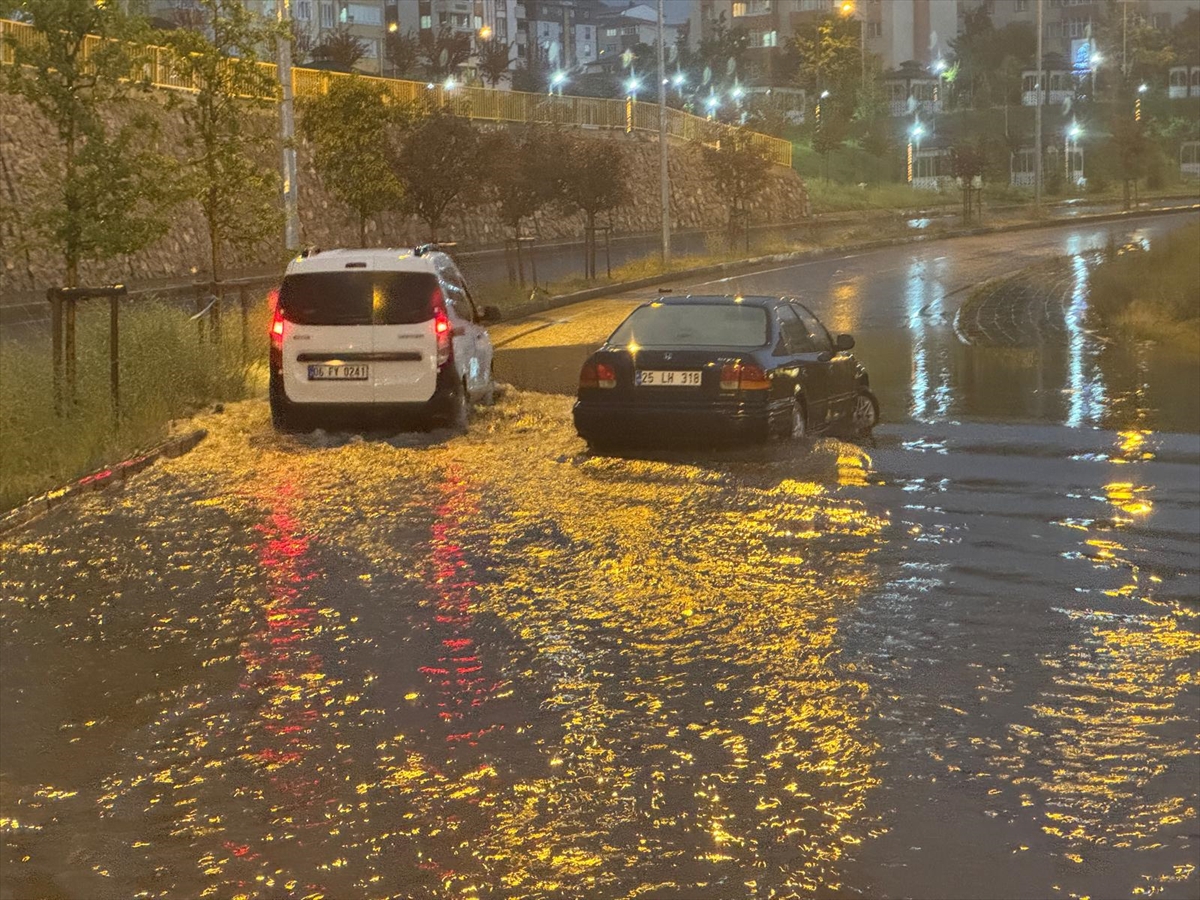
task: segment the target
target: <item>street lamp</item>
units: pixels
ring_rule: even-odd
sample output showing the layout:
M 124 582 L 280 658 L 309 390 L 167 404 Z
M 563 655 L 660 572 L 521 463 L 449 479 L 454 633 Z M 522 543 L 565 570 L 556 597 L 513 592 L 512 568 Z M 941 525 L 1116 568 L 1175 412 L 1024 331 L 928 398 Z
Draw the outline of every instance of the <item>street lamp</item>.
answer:
M 492 37 L 493 31 L 492 27 L 489 25 L 484 25 L 479 29 L 478 34 L 479 38 L 483 40 L 488 40 Z
M 925 129 L 919 121 L 915 121 L 908 134 L 909 138 L 907 146 L 907 179 L 909 183 L 915 187 L 914 168 L 914 142 L 919 152 L 920 139 L 925 134 Z
M 553 89 L 557 86 L 560 98 L 562 95 L 562 87 L 568 79 L 565 72 L 560 70 L 553 73 L 551 77 L 550 84 L 551 89 L 549 93 L 553 95 Z
M 1065 176 L 1069 185 L 1073 182 L 1074 163 L 1074 154 L 1077 149 L 1078 140 L 1083 132 L 1077 122 L 1073 120 L 1071 125 L 1065 133 L 1064 142 Z
M 712 121 L 719 106 L 719 99 L 713 94 L 705 101 L 705 105 L 707 112 L 707 118 Z
M 1094 103 L 1096 96 L 1096 72 L 1097 68 L 1103 61 L 1103 56 L 1098 52 L 1094 52 L 1089 56 L 1089 61 L 1091 81 L 1091 98 Z
M 1135 98 L 1134 113 L 1135 122 L 1140 122 L 1141 118 L 1142 95 L 1148 91 L 1148 85 L 1144 83 L 1138 86 L 1137 93 L 1138 94 Z
M 636 102 L 636 93 L 640 86 L 640 83 L 636 76 L 632 76 L 626 81 L 625 86 L 627 92 L 626 103 L 626 133 L 632 133 L 634 121 L 634 105 Z
M 820 94 L 817 102 L 815 106 L 815 126 L 819 128 L 821 124 L 821 101 L 822 101 L 830 97 L 830 91 L 824 89 Z

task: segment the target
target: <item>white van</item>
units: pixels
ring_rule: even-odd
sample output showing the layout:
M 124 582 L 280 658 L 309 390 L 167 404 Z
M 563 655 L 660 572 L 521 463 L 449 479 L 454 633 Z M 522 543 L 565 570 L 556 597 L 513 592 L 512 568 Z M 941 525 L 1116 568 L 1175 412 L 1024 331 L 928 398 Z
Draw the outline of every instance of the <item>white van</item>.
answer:
M 492 373 L 493 347 L 483 323 L 500 319 L 495 307 L 478 310 L 459 270 L 447 253 L 426 246 L 412 249 L 343 249 L 307 252 L 289 263 L 281 285 L 272 301 L 269 393 L 273 424 L 282 431 L 307 428 L 312 414 L 336 410 L 417 413 L 435 422 L 452 423 L 462 418 L 469 402 L 490 402 L 495 388 Z

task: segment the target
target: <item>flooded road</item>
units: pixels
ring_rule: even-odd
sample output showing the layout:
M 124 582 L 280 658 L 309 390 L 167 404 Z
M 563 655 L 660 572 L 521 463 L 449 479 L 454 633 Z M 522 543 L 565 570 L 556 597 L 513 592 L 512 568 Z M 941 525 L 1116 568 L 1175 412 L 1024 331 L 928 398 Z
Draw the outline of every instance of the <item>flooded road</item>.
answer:
M 863 447 L 830 439 L 728 451 L 663 451 L 627 457 L 590 457 L 571 430 L 567 397 L 517 391 L 476 415 L 469 433 L 274 436 L 261 400 L 200 419 L 210 436 L 190 455 L 155 466 L 119 493 L 91 495 L 0 541 L 0 897 L 322 897 L 1196 897 L 1198 853 L 1200 436 L 1186 415 L 1146 389 L 1065 394 L 1107 376 L 1089 347 L 1035 398 L 981 413 L 990 368 L 950 342 L 957 303 L 906 346 L 884 338 L 943 289 L 928 276 L 906 296 L 906 261 L 873 261 L 854 300 L 829 300 L 816 278 L 801 286 L 830 326 L 853 331 L 885 403 L 885 426 Z M 570 353 L 529 343 L 586 344 L 613 314 L 616 301 L 574 312 L 560 325 L 519 324 L 506 331 L 509 363 Z M 953 275 L 997 265 L 948 243 L 927 246 Z M 843 260 L 828 285 L 856 277 Z M 857 304 L 859 319 L 842 325 L 836 315 Z

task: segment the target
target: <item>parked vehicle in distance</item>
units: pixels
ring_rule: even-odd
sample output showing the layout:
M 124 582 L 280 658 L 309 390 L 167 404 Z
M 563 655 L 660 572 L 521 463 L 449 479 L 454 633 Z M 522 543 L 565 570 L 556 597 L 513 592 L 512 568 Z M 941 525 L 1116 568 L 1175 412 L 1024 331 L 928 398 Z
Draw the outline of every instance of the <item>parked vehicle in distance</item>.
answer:
M 854 338 L 843 333 L 834 340 L 811 311 L 795 299 L 755 296 L 692 296 L 660 299 L 637 307 L 583 364 L 574 412 L 576 430 L 594 449 L 647 438 L 766 439 L 772 436 L 802 438 L 811 433 L 838 430 L 859 435 L 868 433 L 878 421 L 879 409 L 865 369 L 851 354 Z
M 427 246 L 410 249 L 342 249 L 306 252 L 290 262 L 274 299 L 270 333 L 270 368 L 269 397 L 273 424 L 280 430 L 304 430 L 321 413 L 413 413 L 430 422 L 453 423 L 463 418 L 470 402 L 490 402 L 494 393 L 493 348 L 484 324 L 500 320 L 496 307 L 477 308 L 461 274 L 449 255 Z

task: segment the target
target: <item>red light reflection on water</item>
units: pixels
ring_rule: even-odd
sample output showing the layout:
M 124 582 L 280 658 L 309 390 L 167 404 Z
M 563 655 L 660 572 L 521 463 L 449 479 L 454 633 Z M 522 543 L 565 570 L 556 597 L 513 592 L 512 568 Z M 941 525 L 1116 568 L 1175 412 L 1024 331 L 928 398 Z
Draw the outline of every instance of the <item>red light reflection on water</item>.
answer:
M 445 738 L 448 743 L 475 747 L 483 734 L 504 728 L 502 723 L 478 724 L 477 712 L 503 683 L 488 675 L 479 656 L 472 631 L 475 623 L 471 608 L 472 593 L 477 583 L 458 539 L 464 521 L 476 514 L 477 509 L 457 468 L 449 467 L 438 487 L 440 497 L 435 509 L 436 519 L 431 529 L 431 551 L 425 583 L 433 602 L 435 628 L 443 634 L 438 658 L 418 668 L 438 690 L 438 715 L 451 729 Z
M 317 577 L 309 556 L 311 538 L 303 532 L 290 510 L 294 490 L 287 484 L 275 494 L 275 505 L 265 522 L 255 528 L 262 537 L 257 546 L 260 565 L 267 581 L 267 598 L 261 627 L 248 639 L 240 654 L 250 677 L 242 686 L 249 693 L 259 693 L 265 701 L 261 709 L 262 729 L 258 736 L 264 745 L 253 751 L 260 765 L 270 772 L 272 783 L 301 806 L 309 801 L 319 780 L 286 773 L 289 768 L 298 767 L 316 739 L 311 734 L 318 719 L 319 692 L 311 689 L 324 678 L 322 657 L 308 646 L 319 613 L 306 596 L 305 585 Z

